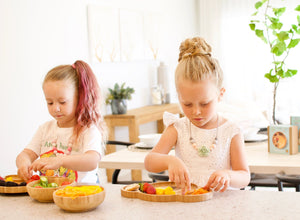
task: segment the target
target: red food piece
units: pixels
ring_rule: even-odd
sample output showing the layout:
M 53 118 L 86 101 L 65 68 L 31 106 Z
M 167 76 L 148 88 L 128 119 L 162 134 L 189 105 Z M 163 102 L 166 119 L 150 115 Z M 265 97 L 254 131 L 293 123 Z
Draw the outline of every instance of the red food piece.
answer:
M 72 183 L 70 182 L 66 181 L 62 183 L 61 186 L 68 185 Z
M 149 183 L 145 192 L 148 194 L 156 194 L 156 190 L 154 186 L 150 184 Z
M 41 186 L 35 186 L 35 188 L 44 188 Z
M 0 176 L 0 180 L 6 181 L 5 180 L 4 178 Z
M 40 180 L 40 176 L 38 175 L 33 175 L 31 178 L 31 180 Z
M 36 180 L 32 179 L 31 179 L 26 182 L 27 184 Z
M 146 192 L 148 187 L 150 184 L 146 182 L 146 183 L 143 184 L 143 186 L 142 191 L 145 192 Z

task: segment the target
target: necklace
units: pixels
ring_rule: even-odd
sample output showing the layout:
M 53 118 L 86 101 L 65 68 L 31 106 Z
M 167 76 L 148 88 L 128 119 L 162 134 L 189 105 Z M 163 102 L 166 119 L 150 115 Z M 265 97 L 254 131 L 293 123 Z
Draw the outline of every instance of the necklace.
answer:
M 197 151 L 198 155 L 202 157 L 206 157 L 209 156 L 209 155 L 213 149 L 217 146 L 218 140 L 217 141 L 218 132 L 219 118 L 217 114 L 217 123 L 216 134 L 215 138 L 212 143 L 209 147 L 202 145 L 204 146 L 198 147 L 196 143 L 196 142 L 192 136 L 191 127 L 191 123 L 190 121 L 189 128 L 190 132 L 190 136 L 189 140 L 193 148 Z
M 51 142 L 53 147 L 53 153 L 57 156 L 61 155 L 64 153 L 60 153 L 57 148 L 57 139 L 56 139 Z M 73 142 L 71 137 L 68 142 L 67 149 L 66 153 L 64 154 L 69 155 L 70 155 L 72 150 Z

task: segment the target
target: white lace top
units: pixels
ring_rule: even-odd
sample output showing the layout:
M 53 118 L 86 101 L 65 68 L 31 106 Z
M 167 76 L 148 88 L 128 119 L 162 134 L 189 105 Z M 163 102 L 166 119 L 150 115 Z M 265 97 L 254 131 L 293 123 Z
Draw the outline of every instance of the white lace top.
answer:
M 203 157 L 199 156 L 197 150 L 193 148 L 192 144 L 190 142 L 190 122 L 187 117 L 179 118 L 177 116 L 167 112 L 165 112 L 163 117 L 164 123 L 167 126 L 173 124 L 178 134 L 177 142 L 175 146 L 175 153 L 177 157 L 181 158 L 186 165 L 190 172 L 191 182 L 199 186 L 205 186 L 210 176 L 214 171 L 222 169 L 231 169 L 230 158 L 230 148 L 231 140 L 236 134 L 241 133 L 241 129 L 235 124 L 227 120 L 224 124 L 220 125 L 218 129 L 218 135 L 217 139 L 218 143 L 216 147 L 211 151 L 207 157 Z M 196 141 L 197 146 L 211 146 L 216 137 L 217 129 L 202 129 L 195 126 L 191 123 L 191 131 L 193 139 Z

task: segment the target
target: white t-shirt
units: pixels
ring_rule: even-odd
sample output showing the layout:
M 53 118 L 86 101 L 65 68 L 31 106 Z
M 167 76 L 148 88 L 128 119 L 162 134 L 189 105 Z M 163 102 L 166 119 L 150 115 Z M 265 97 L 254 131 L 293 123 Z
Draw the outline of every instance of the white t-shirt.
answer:
M 53 149 L 54 145 L 53 144 L 55 141 L 57 150 L 63 151 L 66 154 L 68 151 L 68 145 L 73 132 L 73 127 L 69 128 L 61 128 L 57 126 L 57 120 L 52 120 L 47 122 L 40 126 L 30 142 L 26 147 L 27 148 L 33 151 L 38 155 L 40 155 Z M 102 151 L 101 146 L 102 136 L 100 132 L 96 126 L 92 125 L 92 126 L 84 131 L 81 135 L 78 146 L 80 147 L 72 146 L 71 155 L 83 154 L 84 153 L 91 150 L 98 152 L 101 156 Z M 98 167 L 97 169 L 87 172 L 78 172 L 78 182 L 93 183 L 97 183 L 97 173 Z

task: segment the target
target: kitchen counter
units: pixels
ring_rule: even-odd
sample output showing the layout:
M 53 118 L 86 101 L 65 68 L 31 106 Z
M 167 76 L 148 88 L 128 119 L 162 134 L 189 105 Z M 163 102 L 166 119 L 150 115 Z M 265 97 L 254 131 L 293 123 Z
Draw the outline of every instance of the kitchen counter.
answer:
M 245 190 L 227 191 L 223 193 L 215 193 L 212 199 L 204 202 L 190 203 L 175 202 L 161 203 L 151 202 L 127 198 L 122 197 L 120 191 L 122 185 L 104 184 L 103 186 L 106 191 L 106 196 L 104 202 L 95 209 L 87 212 L 77 213 L 73 213 L 67 212 L 61 209 L 53 203 L 40 203 L 34 200 L 27 195 L 10 195 L 0 194 L 0 219 L 70 219 L 74 220 L 79 219 L 123 219 L 121 220 L 130 219 L 197 219 L 243 219 L 270 219 L 274 220 L 279 219 L 300 219 L 300 210 L 297 205 L 300 204 L 300 193 L 292 192 L 260 191 L 249 191 Z

